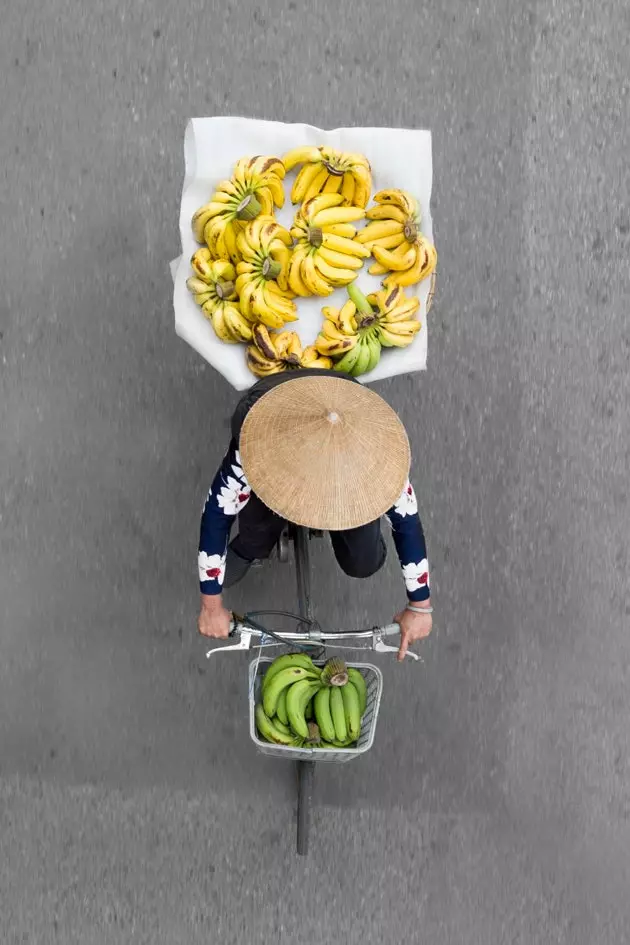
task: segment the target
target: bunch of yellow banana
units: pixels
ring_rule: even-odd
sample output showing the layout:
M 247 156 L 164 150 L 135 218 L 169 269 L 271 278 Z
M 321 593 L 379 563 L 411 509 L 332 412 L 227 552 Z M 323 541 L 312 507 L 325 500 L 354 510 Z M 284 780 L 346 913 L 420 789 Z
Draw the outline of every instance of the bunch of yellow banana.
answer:
M 232 178 L 220 182 L 209 203 L 197 210 L 192 219 L 193 232 L 198 242 L 207 244 L 213 258 L 228 258 L 235 264 L 239 259 L 236 237 L 245 224 L 262 214 L 271 215 L 274 211 L 274 206 L 282 207 L 284 203 L 284 192 L 282 182 L 286 171 L 281 160 L 275 157 L 257 156 L 241 158 L 236 164 Z
M 384 190 L 373 196 L 377 206 L 366 211 L 366 217 L 371 221 L 357 236 L 357 240 L 369 248 L 376 262 L 369 269 L 370 274 L 387 276 L 383 284 L 409 286 L 421 281 L 433 272 L 437 263 L 437 254 L 435 248 L 420 231 L 420 211 L 417 201 L 410 193 L 400 190 Z
M 263 377 L 289 370 L 304 368 L 331 369 L 332 361 L 326 357 L 322 357 L 313 345 L 303 349 L 298 333 L 289 330 L 271 334 L 264 324 L 257 324 L 253 330 L 253 344 L 247 348 L 247 362 L 250 369 L 256 376 Z
M 202 248 L 193 255 L 191 263 L 195 275 L 187 280 L 187 286 L 193 295 L 195 302 L 200 306 L 205 317 L 209 319 L 218 337 L 228 343 L 249 342 L 252 337 L 252 327 L 241 311 L 235 289 L 235 270 L 231 263 L 225 260 L 211 261 L 208 248 Z
M 294 182 L 290 198 L 294 204 L 307 200 L 321 193 L 340 193 L 345 205 L 365 207 L 369 200 L 371 192 L 371 170 L 369 162 L 364 155 L 353 153 L 344 153 L 329 147 L 304 146 L 290 151 L 283 157 L 284 166 L 288 172 L 299 164 L 303 165 Z
M 388 286 L 384 289 L 368 295 L 366 301 L 377 318 L 377 334 L 380 344 L 384 347 L 405 347 L 412 343 L 416 335 L 421 330 L 421 322 L 414 316 L 420 304 L 418 297 L 414 296 L 409 297 L 405 296 L 404 289 L 398 285 Z
M 289 288 L 298 296 L 320 295 L 327 296 L 337 287 L 346 285 L 355 279 L 364 259 L 369 256 L 369 250 L 354 240 L 356 229 L 351 223 L 365 216 L 362 208 L 342 206 L 344 200 L 340 194 L 324 194 L 307 200 L 296 214 L 291 231 L 295 244 L 288 271 Z
M 251 222 L 237 236 L 237 247 L 241 258 L 236 267 L 236 290 L 239 296 L 243 314 L 252 321 L 261 321 L 269 327 L 279 329 L 286 323 L 297 320 L 297 310 L 288 287 L 288 270 L 292 240 L 290 233 L 270 216 L 262 215 Z

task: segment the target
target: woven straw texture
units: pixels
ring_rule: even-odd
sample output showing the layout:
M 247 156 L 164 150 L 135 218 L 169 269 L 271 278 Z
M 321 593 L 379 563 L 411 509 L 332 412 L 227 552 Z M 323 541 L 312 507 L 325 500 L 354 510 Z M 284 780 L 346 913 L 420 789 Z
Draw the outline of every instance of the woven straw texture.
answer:
M 298 378 L 280 385 L 267 393 L 251 408 L 242 427 L 239 447 L 243 468 L 253 490 L 269 508 L 292 523 L 325 530 L 346 530 L 374 521 L 387 511 L 400 496 L 409 473 L 410 453 L 406 432 L 395 411 L 379 396 L 369 389 L 341 378 L 323 376 Z

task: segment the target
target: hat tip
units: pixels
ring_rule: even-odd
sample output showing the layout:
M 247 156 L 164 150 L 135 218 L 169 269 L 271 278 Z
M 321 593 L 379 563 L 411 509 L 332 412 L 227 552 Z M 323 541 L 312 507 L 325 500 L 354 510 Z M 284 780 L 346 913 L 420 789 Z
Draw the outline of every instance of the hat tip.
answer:
M 332 411 L 327 414 L 327 418 L 330 423 L 334 425 L 335 424 L 339 422 L 341 418 L 340 417 L 336 412 Z

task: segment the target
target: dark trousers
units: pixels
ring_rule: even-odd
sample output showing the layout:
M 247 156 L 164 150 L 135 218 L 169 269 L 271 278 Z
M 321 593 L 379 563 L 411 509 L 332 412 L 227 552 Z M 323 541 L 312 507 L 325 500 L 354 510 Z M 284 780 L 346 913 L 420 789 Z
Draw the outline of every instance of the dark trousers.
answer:
M 386 545 L 381 532 L 380 521 L 378 520 L 363 526 L 347 530 L 330 532 L 331 540 L 335 556 L 339 565 L 347 575 L 357 578 L 366 578 L 377 572 L 384 564 L 387 552 Z M 248 503 L 239 515 L 239 535 L 232 541 L 231 546 L 238 555 L 249 560 L 269 557 L 286 524 L 285 520 L 270 510 L 256 495 L 252 494 Z

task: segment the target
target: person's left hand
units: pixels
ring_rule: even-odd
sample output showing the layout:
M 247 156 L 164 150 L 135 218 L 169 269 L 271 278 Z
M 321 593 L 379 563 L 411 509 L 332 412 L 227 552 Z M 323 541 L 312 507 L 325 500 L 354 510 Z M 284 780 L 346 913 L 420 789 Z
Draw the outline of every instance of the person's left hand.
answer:
M 418 640 L 426 638 L 430 634 L 432 627 L 432 614 L 420 614 L 406 609 L 398 613 L 394 618 L 394 622 L 399 623 L 401 635 L 400 646 L 397 659 L 403 661 L 408 648 L 411 644 Z M 430 606 L 430 602 L 428 599 L 417 606 Z

